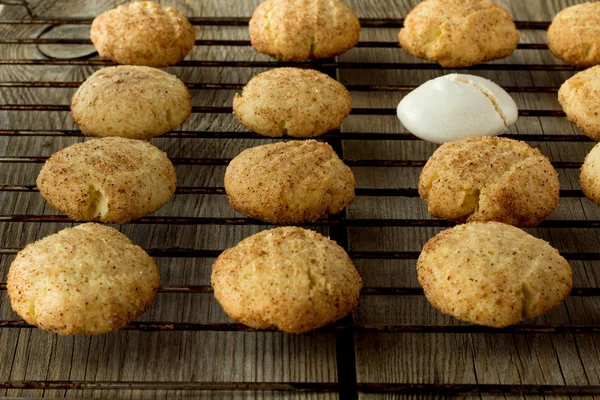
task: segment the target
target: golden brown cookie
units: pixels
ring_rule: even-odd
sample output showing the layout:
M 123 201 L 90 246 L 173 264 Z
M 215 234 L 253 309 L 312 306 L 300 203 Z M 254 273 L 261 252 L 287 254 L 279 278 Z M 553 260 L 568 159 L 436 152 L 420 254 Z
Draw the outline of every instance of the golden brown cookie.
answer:
M 71 219 L 83 221 L 99 220 L 104 222 L 123 223 L 151 214 L 167 203 L 174 192 L 176 184 L 175 168 L 164 153 L 149 143 L 144 141 L 114 137 L 98 139 L 72 145 L 52 155 L 46 162 L 37 179 L 37 186 L 41 194 L 55 209 L 68 215 Z
M 463 224 L 441 232 L 426 243 L 417 262 L 418 279 L 430 303 L 441 312 L 476 324 L 499 328 L 518 323 L 523 318 L 535 318 L 560 305 L 570 292 L 572 284 L 572 274 L 570 265 L 556 250 L 545 241 L 538 239 L 515 227 L 497 222 Z
M 122 328 L 140 315 L 152 304 L 159 285 L 159 272 L 151 257 L 116 229 L 93 223 L 89 223 L 69 228 L 30 244 L 20 251 L 11 265 L 8 275 L 7 287 L 12 307 L 25 321 L 40 328 L 65 335 L 80 334 L 92 335 L 105 333 Z
M 359 40 L 360 30 L 359 20 L 349 7 L 339 0 L 266 0 L 257 7 L 249 23 L 249 33 L 252 45 L 257 51 L 271 56 L 281 61 L 298 61 L 334 57 L 354 47 Z
M 184 59 L 195 44 L 195 30 L 186 17 L 176 10 L 150 1 L 143 1 L 119 6 L 96 17 L 92 24 L 90 34 L 91 39 L 101 57 L 112 60 L 120 64 L 137 65 L 156 67 L 164 67 L 175 64 Z
M 561 85 L 558 94 L 558 99 L 569 120 L 573 122 L 588 136 L 594 140 L 600 141 L 600 65 L 580 72 L 576 74 Z
M 536 226 L 557 207 L 559 196 L 559 184 L 558 175 L 548 159 L 537 150 L 520 141 L 496 137 L 474 137 L 446 143 L 439 147 L 429 159 L 422 171 L 419 180 L 419 195 L 427 201 L 429 212 L 435 217 L 458 222 L 487 221 L 497 221 L 513 225 L 528 226 Z
M 261 232 L 245 239 L 232 248 L 224 251 L 214 263 L 211 280 L 216 299 L 231 318 L 253 328 L 262 329 L 276 328 L 289 333 L 301 333 L 310 331 L 334 322 L 349 314 L 357 304 L 362 283 L 361 279 L 345 250 L 331 240 L 313 231 L 294 227 L 282 227 Z
M 586 157 L 580 171 L 580 182 L 582 190 L 586 197 L 596 204 L 600 206 L 600 148 L 598 144 L 594 146 L 594 147 Z
M 507 57 L 513 52 L 519 42 L 519 34 L 514 23 L 506 9 L 488 0 L 425 0 L 410 11 L 399 34 L 400 45 L 406 51 L 415 56 L 437 62 L 444 67 L 452 68 L 472 66 L 483 62 Z
M 187 88 L 177 77 L 155 68 L 135 66 L 118 66 L 105 68 L 94 73 L 81 85 L 72 98 L 71 110 L 74 121 L 78 124 L 83 134 L 94 136 L 118 136 L 136 139 L 146 139 L 161 135 L 178 127 L 188 118 L 191 112 L 191 99 Z
M 355 180 L 352 171 L 337 155 L 330 145 L 313 140 L 284 142 L 260 146 L 245 150 L 232 160 L 225 173 L 225 187 L 231 207 L 247 216 L 275 224 L 300 224 L 315 221 L 327 215 L 339 212 L 353 202 Z
M 600 2 L 591 2 L 571 6 L 560 11 L 554 18 L 548 30 L 547 37 L 548 46 L 551 51 L 556 57 L 569 64 L 581 67 L 589 67 L 600 64 Z
M 244 88 L 241 96 L 236 93 L 233 102 L 233 111 L 239 122 L 255 132 L 266 136 L 275 137 L 286 135 L 297 137 L 314 137 L 338 128 L 349 113 L 352 106 L 352 99 L 350 94 L 342 84 L 324 74 L 314 70 L 306 70 L 295 68 L 279 68 L 259 74 L 252 78 Z

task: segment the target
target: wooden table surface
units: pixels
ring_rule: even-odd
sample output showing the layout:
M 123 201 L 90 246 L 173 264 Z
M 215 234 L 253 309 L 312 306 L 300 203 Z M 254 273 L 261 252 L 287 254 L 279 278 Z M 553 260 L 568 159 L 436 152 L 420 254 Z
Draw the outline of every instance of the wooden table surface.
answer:
M 232 96 L 256 73 L 278 66 L 273 60 L 254 51 L 248 44 L 246 21 L 260 0 L 164 0 L 195 20 L 198 43 L 182 65 L 167 69 L 190 85 L 195 111 L 180 131 L 151 141 L 177 161 L 178 185 L 184 189 L 147 221 L 117 227 L 156 257 L 163 287 L 152 307 L 129 329 L 98 336 L 62 337 L 20 324 L 9 303 L 4 284 L 0 285 L 0 396 L 138 398 L 331 398 L 354 399 L 407 398 L 460 391 L 464 397 L 535 397 L 568 398 L 576 394 L 600 394 L 600 315 L 598 283 L 600 279 L 600 209 L 580 195 L 577 168 L 594 144 L 562 116 L 555 92 L 576 70 L 556 60 L 544 46 L 522 46 L 509 58 L 469 69 L 508 88 L 523 113 L 508 135 L 527 141 L 556 163 L 564 196 L 556 210 L 541 227 L 526 230 L 550 242 L 569 258 L 574 271 L 574 293 L 562 306 L 543 317 L 503 331 L 471 326 L 439 313 L 425 301 L 416 279 L 415 260 L 424 243 L 447 225 L 433 219 L 415 192 L 421 166 L 438 146 L 411 138 L 395 117 L 395 106 L 411 88 L 449 71 L 412 57 L 394 45 L 401 19 L 419 0 L 347 0 L 363 22 L 360 47 L 313 67 L 331 74 L 351 89 L 355 110 L 338 132 L 327 137 L 352 167 L 357 179 L 357 199 L 344 215 L 312 227 L 348 246 L 367 288 L 352 318 L 318 332 L 302 335 L 244 330 L 227 318 L 209 291 L 211 264 L 219 250 L 235 245 L 240 240 L 267 227 L 248 223 L 230 208 L 221 190 L 226 159 L 236 156 L 241 150 L 274 140 L 257 138 L 236 122 L 230 111 Z M 51 209 L 34 189 L 42 158 L 82 139 L 67 109 L 72 95 L 80 83 L 103 65 L 88 42 L 64 43 L 64 39 L 89 39 L 89 19 L 122 1 L 30 0 L 0 0 L 0 20 L 84 18 L 76 23 L 0 24 L 0 282 L 5 282 L 7 272 L 18 248 L 73 224 Z M 516 21 L 549 22 L 555 13 L 576 0 L 501 0 Z M 545 29 L 521 29 L 521 44 L 545 44 Z M 388 21 L 379 28 L 373 19 Z M 236 388 L 240 391 L 206 390 Z

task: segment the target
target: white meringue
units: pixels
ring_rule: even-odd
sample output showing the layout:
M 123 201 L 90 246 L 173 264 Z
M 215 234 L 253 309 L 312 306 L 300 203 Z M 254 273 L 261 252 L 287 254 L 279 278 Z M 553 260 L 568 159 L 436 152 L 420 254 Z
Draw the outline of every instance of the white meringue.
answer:
M 397 116 L 409 132 L 422 139 L 439 144 L 469 137 L 498 135 L 504 132 L 508 127 L 516 122 L 518 115 L 518 110 L 515 102 L 505 90 L 490 80 L 477 76 L 465 74 L 449 74 L 426 82 L 404 97 L 397 107 Z

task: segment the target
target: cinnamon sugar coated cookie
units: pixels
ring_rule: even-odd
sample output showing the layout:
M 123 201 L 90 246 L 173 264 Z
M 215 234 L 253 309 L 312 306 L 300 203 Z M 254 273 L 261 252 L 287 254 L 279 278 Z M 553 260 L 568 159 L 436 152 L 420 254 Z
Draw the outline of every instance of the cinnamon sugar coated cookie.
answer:
M 558 175 L 548 159 L 537 150 L 520 141 L 496 137 L 474 137 L 445 143 L 436 150 L 427 162 L 421 173 L 419 180 L 419 194 L 427 202 L 429 211 L 435 217 L 458 222 L 485 221 L 498 221 L 513 225 L 528 226 L 536 226 L 551 213 L 558 204 L 559 196 L 559 184 Z
M 600 148 L 597 143 L 586 157 L 580 171 L 580 182 L 582 190 L 586 197 L 596 204 L 600 206 Z
M 434 61 L 445 67 L 452 68 L 472 66 L 483 62 L 507 57 L 513 52 L 519 42 L 519 34 L 514 23 L 506 9 L 488 0 L 425 0 L 410 11 L 404 22 L 404 27 L 400 30 L 399 37 L 400 44 L 403 49 L 412 55 Z
M 195 30 L 186 17 L 176 10 L 150 1 L 143 1 L 119 6 L 96 17 L 91 26 L 90 37 L 100 56 L 120 64 L 137 65 L 156 67 L 164 67 L 175 64 L 184 59 L 195 44 Z
M 216 299 L 231 318 L 253 328 L 260 329 L 276 328 L 289 333 L 301 333 L 310 331 L 334 322 L 349 314 L 357 305 L 362 284 L 361 278 L 345 250 L 331 240 L 313 231 L 294 227 L 283 227 L 261 232 L 245 239 L 232 248 L 224 251 L 214 263 L 211 280 Z
M 55 209 L 68 215 L 71 219 L 83 221 L 99 220 L 104 222 L 123 223 L 151 214 L 167 203 L 174 192 L 176 183 L 175 168 L 164 153 L 146 141 L 121 138 L 102 138 L 72 145 L 52 155 L 45 163 L 37 179 L 37 186 L 41 194 Z
M 151 257 L 142 249 L 134 244 L 124 235 L 113 228 L 93 223 L 88 223 L 60 231 L 28 245 L 18 253 L 9 270 L 7 288 L 13 310 L 27 322 L 43 329 L 65 335 L 82 334 L 92 335 L 105 333 L 122 328 L 140 315 L 152 304 L 159 285 L 159 272 Z
M 571 121 L 588 136 L 594 140 L 600 141 L 600 65 L 580 72 L 576 74 L 561 85 L 558 94 L 558 100 L 566 114 L 567 118 Z
M 545 241 L 538 239 L 515 227 L 497 222 L 464 224 L 441 232 L 426 243 L 417 262 L 418 279 L 430 303 L 441 312 L 472 323 L 499 328 L 518 323 L 522 318 L 535 318 L 559 306 L 570 293 L 572 285 L 572 273 L 570 265 L 556 250 Z
M 252 78 L 244 88 L 241 95 L 236 93 L 233 102 L 233 111 L 239 122 L 255 132 L 266 136 L 275 137 L 286 135 L 297 137 L 314 137 L 338 128 L 351 110 L 352 100 L 350 94 L 341 83 L 318 71 L 293 68 L 278 68 L 259 74 Z
M 568 7 L 559 12 L 554 18 L 548 30 L 547 37 L 548 47 L 554 55 L 563 61 L 569 64 L 581 67 L 588 67 L 600 64 L 600 2 L 589 2 Z
M 185 85 L 175 76 L 155 68 L 134 66 L 105 67 L 91 75 L 77 90 L 72 99 L 71 106 L 72 117 L 79 126 L 83 134 L 94 136 L 118 136 L 136 139 L 146 139 L 164 134 L 180 126 L 191 114 L 191 98 Z
M 359 40 L 360 30 L 359 20 L 349 7 L 339 0 L 266 0 L 257 7 L 249 23 L 249 33 L 252 45 L 257 51 L 271 56 L 281 61 L 298 61 L 334 57 L 354 47 Z
M 351 170 L 337 155 L 330 145 L 312 140 L 306 141 L 293 141 L 259 146 L 245 150 L 231 161 L 225 173 L 225 187 L 231 207 L 247 216 L 275 224 L 300 224 L 315 221 L 327 215 L 340 212 L 354 200 L 354 176 Z

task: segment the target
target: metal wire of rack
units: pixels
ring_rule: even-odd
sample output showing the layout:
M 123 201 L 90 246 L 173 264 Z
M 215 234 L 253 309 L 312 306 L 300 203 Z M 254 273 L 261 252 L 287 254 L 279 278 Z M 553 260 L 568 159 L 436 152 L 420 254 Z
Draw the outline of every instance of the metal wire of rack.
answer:
M 518 325 L 500 329 L 469 325 L 410 325 L 353 323 L 351 317 L 321 330 L 336 333 L 338 383 L 298 382 L 148 382 L 78 381 L 0 381 L 0 389 L 94 389 L 258 391 L 338 392 L 341 399 L 356 399 L 359 393 L 455 394 L 468 393 L 571 395 L 600 395 L 600 385 L 485 385 L 463 384 L 357 383 L 353 334 L 360 332 L 559 334 L 566 333 L 600 333 L 600 325 Z M 442 70 L 438 64 L 337 62 L 329 60 L 322 62 L 300 63 L 217 61 L 192 60 L 180 62 L 179 67 L 201 67 L 270 68 L 290 65 L 315 68 L 333 75 L 340 69 L 419 69 Z M 426 160 L 358 160 L 344 159 L 342 140 L 417 140 L 411 134 L 345 133 L 334 131 L 320 137 L 330 143 L 348 166 L 402 168 L 423 166 Z M 329 226 L 331 237 L 348 250 L 347 227 L 417 226 L 422 227 L 450 227 L 453 223 L 430 219 L 349 219 L 342 214 L 308 225 Z M 257 331 L 242 325 L 233 323 L 154 323 L 134 322 L 124 329 L 142 331 Z M 150 216 L 133 222 L 133 224 L 159 224 L 258 225 L 263 223 L 249 218 L 169 217 Z M 111 61 L 84 59 L 0 59 L 0 65 L 66 65 L 99 66 L 113 65 Z M 168 133 L 165 138 L 236 138 L 269 139 L 249 132 L 205 131 L 182 130 Z M 190 248 L 146 248 L 150 256 L 210 258 L 218 256 L 221 251 Z M 574 67 L 561 65 L 484 64 L 472 68 L 479 70 L 540 71 L 576 71 Z M 0 19 L 0 25 L 38 24 L 42 25 L 91 24 L 91 18 L 30 19 Z M 0 129 L 0 136 L 47 136 L 51 137 L 82 136 L 78 130 L 50 130 Z M 422 289 L 406 287 L 364 287 L 362 296 L 423 296 Z M 350 251 L 352 259 L 390 259 L 415 260 L 419 252 Z M 509 138 L 539 142 L 568 142 L 591 141 L 584 135 L 551 135 L 507 134 Z M 395 188 L 391 189 L 357 188 L 356 196 L 419 197 L 415 188 Z M 0 82 L 0 88 L 77 88 L 82 82 Z M 0 222 L 71 222 L 64 215 L 28 215 L 0 215 Z M 0 104 L 0 111 L 69 111 L 69 105 L 45 104 Z M 74 39 L 22 39 L 0 38 L 0 44 L 57 44 L 61 45 L 90 44 L 90 40 Z M 202 26 L 246 26 L 248 18 L 190 18 L 192 24 Z M 584 228 L 600 228 L 600 221 L 562 220 L 547 220 L 539 227 Z M 204 285 L 164 285 L 158 290 L 163 293 L 212 293 L 211 287 Z M 411 91 L 416 86 L 372 85 L 348 85 L 349 91 Z M 176 196 L 197 194 L 224 195 L 223 187 L 194 187 L 178 187 Z M 229 159 L 180 158 L 171 160 L 177 165 L 227 165 Z M 402 20 L 362 19 L 361 26 L 375 28 L 396 28 L 402 26 Z M 209 83 L 189 83 L 188 89 L 238 90 L 243 84 Z M 249 46 L 249 40 L 197 40 L 196 46 Z M 48 157 L 0 156 L 0 163 L 43 163 Z M 506 87 L 509 92 L 524 93 L 555 93 L 558 87 Z M 554 110 L 520 110 L 520 116 L 547 117 L 562 117 L 565 113 Z M 395 109 L 353 108 L 352 115 L 395 115 Z M 600 253 L 563 253 L 567 259 L 587 261 L 600 260 Z M 34 185 L 5 185 L 0 185 L 0 192 L 37 192 Z M 1 320 L 0 329 L 33 328 L 21 320 Z M 231 107 L 193 107 L 194 113 L 231 113 Z M 600 296 L 600 288 L 574 288 L 571 296 Z M 522 21 L 516 23 L 519 29 L 547 29 L 549 23 Z M 357 47 L 392 48 L 398 44 L 389 42 L 361 42 Z M 579 169 L 581 162 L 553 162 L 556 168 Z M 583 197 L 581 190 L 561 190 L 561 197 Z M 521 44 L 518 49 L 547 49 L 546 44 Z M 15 254 L 21 249 L 12 247 L 0 247 L 0 254 Z M 0 283 L 0 293 L 6 290 L 6 283 Z

